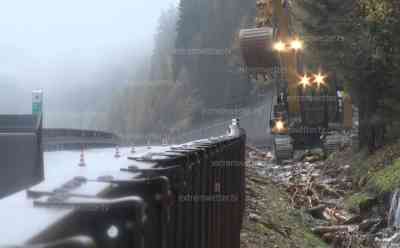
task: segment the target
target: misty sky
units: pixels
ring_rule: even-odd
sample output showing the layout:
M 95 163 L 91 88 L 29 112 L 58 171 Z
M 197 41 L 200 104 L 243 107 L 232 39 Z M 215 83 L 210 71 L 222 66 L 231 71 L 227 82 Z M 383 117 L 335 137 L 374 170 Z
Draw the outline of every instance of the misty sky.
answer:
M 68 68 L 84 67 L 91 68 L 92 64 L 106 63 L 110 60 L 116 60 L 128 50 L 133 53 L 151 49 L 154 33 L 161 10 L 172 4 L 176 4 L 177 0 L 155 0 L 151 1 L 137 0 L 22 0 L 13 0 L 11 1 L 3 1 L 0 8 L 0 73 L 7 74 L 26 74 L 32 77 L 38 76 L 44 78 L 49 75 L 61 65 Z
M 158 24 L 158 19 L 162 10 L 166 10 L 170 5 L 177 5 L 178 0 L 154 0 L 150 1 L 142 0 L 8 0 L 0 3 L 0 113 L 30 112 L 30 91 L 39 88 L 44 90 L 46 102 L 45 106 L 52 111 L 57 111 L 65 106 L 70 106 L 73 102 L 81 111 L 86 102 L 93 102 L 98 91 L 104 94 L 97 100 L 105 102 L 111 95 L 109 85 L 119 85 L 128 81 L 140 60 L 149 57 L 152 49 L 154 34 Z M 96 108 L 97 101 L 86 108 Z M 80 103 L 77 99 L 83 99 Z

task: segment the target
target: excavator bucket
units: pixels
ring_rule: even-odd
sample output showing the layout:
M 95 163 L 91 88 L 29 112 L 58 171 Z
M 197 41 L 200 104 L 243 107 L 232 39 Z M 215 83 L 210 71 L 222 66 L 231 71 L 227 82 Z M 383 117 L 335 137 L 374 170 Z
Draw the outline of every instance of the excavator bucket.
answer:
M 250 72 L 263 72 L 261 71 L 274 68 L 278 63 L 278 61 L 272 49 L 273 39 L 273 29 L 269 27 L 259 27 L 261 28 L 242 29 L 239 34 L 240 46 L 243 58 L 246 68 Z

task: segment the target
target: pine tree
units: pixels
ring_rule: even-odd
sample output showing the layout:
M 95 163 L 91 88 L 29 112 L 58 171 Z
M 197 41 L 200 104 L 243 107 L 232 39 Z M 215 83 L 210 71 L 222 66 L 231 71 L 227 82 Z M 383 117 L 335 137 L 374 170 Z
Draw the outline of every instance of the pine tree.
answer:
M 155 46 L 151 60 L 151 65 L 150 80 L 172 80 L 173 67 L 172 55 L 174 52 L 177 33 L 176 29 L 177 25 L 177 10 L 175 6 L 170 6 L 167 11 L 163 11 L 159 19 L 159 24 L 155 38 Z

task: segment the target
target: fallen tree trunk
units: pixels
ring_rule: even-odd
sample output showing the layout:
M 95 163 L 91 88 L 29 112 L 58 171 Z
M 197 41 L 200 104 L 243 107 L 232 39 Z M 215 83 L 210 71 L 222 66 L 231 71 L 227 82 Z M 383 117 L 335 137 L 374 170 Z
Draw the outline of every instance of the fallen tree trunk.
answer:
M 344 212 L 345 211 L 340 212 L 335 208 L 327 208 L 327 214 L 331 216 L 335 219 L 336 222 L 343 223 L 352 218 L 352 216 L 349 216 L 351 215 Z
M 333 189 L 329 186 L 325 184 L 315 184 L 315 187 L 319 189 L 319 190 L 325 192 L 323 193 L 327 193 L 337 198 L 341 198 L 342 196 L 339 192 Z
M 311 229 L 313 233 L 314 232 L 316 234 L 322 235 L 326 233 L 339 232 L 349 232 L 353 231 L 357 229 L 357 226 L 347 225 L 335 225 L 331 226 L 318 226 Z

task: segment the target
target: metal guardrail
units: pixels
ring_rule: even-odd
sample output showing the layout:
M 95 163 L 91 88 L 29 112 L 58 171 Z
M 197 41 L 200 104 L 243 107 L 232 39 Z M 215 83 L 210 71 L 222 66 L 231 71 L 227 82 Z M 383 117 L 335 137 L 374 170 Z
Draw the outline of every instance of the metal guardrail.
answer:
M 5 213 L 10 204 L 24 207 L 17 210 L 31 215 L 28 222 L 19 221 L 20 216 L 15 213 L 13 230 L 3 224 L 0 228 L 3 237 L 12 236 L 17 237 L 22 244 L 14 245 L 26 245 L 52 242 L 72 236 L 84 234 L 91 236 L 98 247 L 171 248 L 240 248 L 240 232 L 244 207 L 245 172 L 244 167 L 246 134 L 234 121 L 228 134 L 214 138 L 199 140 L 176 146 L 162 147 L 161 151 L 151 152 L 137 156 L 133 154 L 129 158 L 132 162 L 132 166 L 119 168 L 110 163 L 110 171 L 116 171 L 106 175 L 94 173 L 79 175 L 62 185 L 55 187 L 45 183 L 29 189 L 25 198 L 18 194 L 0 202 L 0 220 L 5 221 L 9 217 Z M 14 233 L 21 230 L 21 235 Z M 88 166 L 86 173 L 92 168 Z M 37 220 L 42 220 L 38 225 Z
M 68 129 L 54 128 L 44 128 L 43 131 L 43 144 L 46 150 L 58 149 L 65 148 L 80 148 L 81 145 L 94 147 L 99 146 L 113 146 L 119 144 L 121 141 L 120 137 L 110 132 L 91 130 Z

